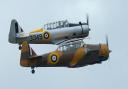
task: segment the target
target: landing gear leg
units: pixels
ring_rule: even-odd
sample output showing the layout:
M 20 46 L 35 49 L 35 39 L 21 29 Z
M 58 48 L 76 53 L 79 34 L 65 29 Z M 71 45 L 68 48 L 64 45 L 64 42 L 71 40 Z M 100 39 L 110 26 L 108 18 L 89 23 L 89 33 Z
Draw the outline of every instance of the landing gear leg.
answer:
M 32 74 L 36 73 L 35 72 L 34 67 L 31 67 L 32 70 L 31 71 Z

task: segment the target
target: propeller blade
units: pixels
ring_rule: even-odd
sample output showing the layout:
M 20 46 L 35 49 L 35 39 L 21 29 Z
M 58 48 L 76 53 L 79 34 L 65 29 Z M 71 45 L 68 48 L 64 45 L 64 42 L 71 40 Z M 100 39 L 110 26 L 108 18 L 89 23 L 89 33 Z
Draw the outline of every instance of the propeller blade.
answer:
M 109 48 L 108 40 L 108 36 L 106 34 L 106 43 Z
M 89 25 L 89 18 L 88 14 L 86 15 L 87 21 L 87 25 Z
M 106 43 L 108 47 L 109 51 L 109 53 L 113 51 L 109 49 L 109 44 L 108 39 L 108 35 L 106 35 Z

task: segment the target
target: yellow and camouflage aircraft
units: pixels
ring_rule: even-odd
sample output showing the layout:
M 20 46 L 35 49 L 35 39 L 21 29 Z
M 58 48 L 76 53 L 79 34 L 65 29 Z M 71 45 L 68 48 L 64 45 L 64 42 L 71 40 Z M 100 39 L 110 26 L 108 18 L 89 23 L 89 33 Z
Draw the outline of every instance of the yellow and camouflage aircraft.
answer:
M 84 40 L 78 39 L 70 41 L 65 41 L 64 43 L 59 45 L 59 46 L 56 50 L 49 53 L 48 53 L 41 55 L 37 55 L 34 51 L 30 46 L 27 41 L 23 41 L 25 42 L 21 43 L 22 47 L 21 50 L 21 54 L 20 65 L 24 67 L 31 67 L 32 70 L 31 71 L 32 73 L 36 73 L 35 72 L 34 68 L 37 67 L 65 67 L 74 68 L 81 67 L 98 63 L 102 63 L 100 62 L 107 60 L 109 58 L 109 54 L 111 51 L 109 49 L 108 45 L 108 41 L 107 39 L 106 44 L 87 44 L 82 41 Z
M 12 20 L 11 23 L 9 35 L 9 39 L 8 39 L 10 43 L 17 44 L 19 44 L 19 49 L 21 49 L 21 44 L 25 41 L 27 41 L 27 43 L 32 44 L 60 44 L 60 43 L 65 41 L 68 40 L 75 38 L 83 38 L 88 36 L 89 34 L 90 29 L 89 26 L 88 15 L 87 18 L 87 23 L 81 23 L 83 22 L 75 23 L 69 23 L 67 20 L 59 21 L 51 23 L 45 24 L 42 28 L 36 29 L 29 33 L 24 33 L 24 31 L 23 30 L 15 19 Z

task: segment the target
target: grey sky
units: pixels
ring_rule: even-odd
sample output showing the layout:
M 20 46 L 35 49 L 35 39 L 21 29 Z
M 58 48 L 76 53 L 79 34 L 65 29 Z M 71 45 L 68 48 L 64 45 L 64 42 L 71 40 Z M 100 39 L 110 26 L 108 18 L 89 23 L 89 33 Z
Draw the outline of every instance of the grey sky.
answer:
M 0 0 L 0 30 L 1 28 L 0 37 L 1 44 L 0 49 L 1 56 L 0 67 L 0 89 L 128 89 L 128 46 L 128 39 L 127 41 L 128 35 L 128 0 Z M 50 22 L 58 20 L 69 19 L 69 21 L 86 21 L 86 14 L 88 11 L 90 18 L 90 26 L 91 30 L 90 35 L 91 39 L 85 39 L 85 42 L 90 43 L 94 43 L 105 42 L 105 35 L 108 34 L 109 38 L 110 49 L 112 49 L 112 53 L 110 55 L 110 60 L 106 61 L 101 64 L 97 64 L 75 69 L 61 68 L 36 68 L 36 72 L 34 76 L 30 72 L 30 68 L 24 68 L 20 67 L 19 62 L 20 56 L 20 52 L 17 45 L 13 45 L 8 43 L 8 35 L 10 27 L 10 21 L 14 18 L 18 20 L 20 24 L 23 28 L 25 32 L 28 32 L 35 28 L 39 28 L 40 27 L 47 22 Z M 48 45 L 32 45 L 38 54 L 43 53 L 56 49 L 56 46 Z

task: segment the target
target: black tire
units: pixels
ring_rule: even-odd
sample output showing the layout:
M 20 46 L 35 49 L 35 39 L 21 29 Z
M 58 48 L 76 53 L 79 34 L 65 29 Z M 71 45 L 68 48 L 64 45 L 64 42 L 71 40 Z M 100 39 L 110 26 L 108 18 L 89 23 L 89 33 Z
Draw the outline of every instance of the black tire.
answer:
M 33 70 L 32 68 L 31 73 L 34 74 L 35 72 L 34 68 Z

